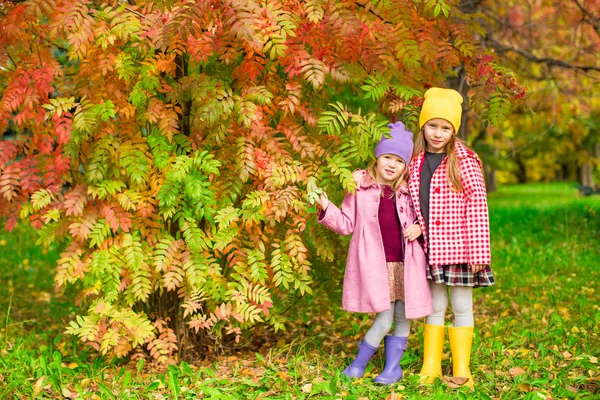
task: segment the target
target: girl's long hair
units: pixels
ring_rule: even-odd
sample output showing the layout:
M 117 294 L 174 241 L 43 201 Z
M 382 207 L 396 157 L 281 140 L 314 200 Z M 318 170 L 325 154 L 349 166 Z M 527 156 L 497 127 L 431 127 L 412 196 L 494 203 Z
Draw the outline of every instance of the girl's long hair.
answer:
M 455 151 L 455 144 L 458 139 L 454 134 L 445 147 L 445 151 L 447 155 L 447 179 L 449 186 L 457 192 L 462 192 L 463 189 L 459 172 L 459 161 Z M 424 130 L 422 128 L 416 139 L 413 153 L 413 157 L 426 151 L 427 145 L 424 134 Z M 461 143 L 467 147 L 462 141 Z
M 392 182 L 391 188 L 393 193 L 397 193 L 400 187 L 407 185 L 408 175 L 408 164 L 405 163 L 404 169 L 398 178 Z M 377 158 L 368 164 L 367 171 L 371 179 L 375 182 L 379 182 L 379 177 L 376 166 L 377 164 Z M 382 193 L 383 196 L 383 190 Z

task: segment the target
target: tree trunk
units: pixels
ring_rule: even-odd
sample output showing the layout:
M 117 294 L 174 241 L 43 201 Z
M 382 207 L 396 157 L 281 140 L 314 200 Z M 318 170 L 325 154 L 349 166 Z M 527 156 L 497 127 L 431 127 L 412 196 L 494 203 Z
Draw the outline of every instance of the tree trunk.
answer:
M 488 193 L 497 191 L 497 187 L 496 170 L 495 166 L 491 163 L 484 163 L 484 168 L 486 183 L 486 188 Z M 493 155 L 494 159 L 498 159 L 498 149 L 494 147 L 493 150 Z
M 457 134 L 458 138 L 466 142 L 467 135 L 468 115 L 469 106 L 468 103 L 468 99 L 467 95 L 469 88 L 464 75 L 464 68 L 461 66 L 457 68 L 457 77 L 452 77 L 447 79 L 447 83 L 448 87 L 456 90 L 463 96 L 462 112 L 461 125 Z
M 525 164 L 519 156 L 515 157 L 515 162 L 518 168 L 516 172 L 515 172 L 517 179 L 519 183 L 526 183 L 527 179 L 526 169 L 526 165 Z
M 469 109 L 467 94 L 470 88 L 466 81 L 466 78 L 464 74 L 464 68 L 460 66 L 456 68 L 457 76 L 446 79 L 448 87 L 457 90 L 463 97 L 461 125 L 457 134 L 457 135 L 461 140 L 466 141 L 467 137 L 468 113 Z M 461 0 L 459 4 L 459 9 L 466 14 L 472 14 L 478 11 L 478 7 L 482 0 Z
M 486 188 L 488 193 L 497 191 L 496 169 L 491 165 L 489 164 L 485 164 L 484 167 L 486 178 Z
M 593 166 L 588 159 L 585 162 L 583 162 L 579 169 L 579 183 L 583 186 L 594 187 Z M 589 151 L 586 151 L 588 158 L 591 158 L 591 155 Z

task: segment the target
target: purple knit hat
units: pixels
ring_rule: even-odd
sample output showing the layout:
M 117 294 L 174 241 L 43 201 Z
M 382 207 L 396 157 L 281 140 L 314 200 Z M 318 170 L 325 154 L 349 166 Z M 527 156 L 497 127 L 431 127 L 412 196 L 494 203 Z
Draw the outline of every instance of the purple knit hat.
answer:
M 388 124 L 388 128 L 391 130 L 389 138 L 385 136 L 379 141 L 375 148 L 374 152 L 376 158 L 384 154 L 393 154 L 398 156 L 403 159 L 406 165 L 410 162 L 414 146 L 413 141 L 413 133 L 406 128 L 402 122 L 398 121 L 398 122 Z

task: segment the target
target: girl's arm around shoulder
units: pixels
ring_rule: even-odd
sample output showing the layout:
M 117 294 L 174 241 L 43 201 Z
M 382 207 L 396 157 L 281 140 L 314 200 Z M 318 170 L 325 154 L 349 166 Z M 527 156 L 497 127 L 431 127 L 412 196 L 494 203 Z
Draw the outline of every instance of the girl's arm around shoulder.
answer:
M 328 202 L 327 206 L 319 215 L 318 222 L 337 233 L 345 236 L 353 233 L 356 221 L 357 203 L 356 194 L 347 193 L 340 208 L 338 208 L 335 204 Z
M 414 241 L 422 235 L 422 231 L 417 217 L 414 209 L 414 205 L 411 197 L 409 193 L 404 193 L 404 197 L 407 210 L 406 211 L 406 224 L 408 225 L 406 229 L 404 229 L 403 234 L 409 241 Z

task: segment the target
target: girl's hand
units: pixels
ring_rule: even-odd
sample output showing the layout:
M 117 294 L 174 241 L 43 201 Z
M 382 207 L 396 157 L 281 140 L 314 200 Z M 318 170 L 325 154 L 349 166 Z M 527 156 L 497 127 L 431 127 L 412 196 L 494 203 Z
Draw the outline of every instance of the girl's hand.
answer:
M 473 274 L 475 274 L 479 272 L 484 269 L 486 265 L 470 265 L 471 270 Z
M 413 241 L 417 239 L 422 233 L 422 231 L 419 224 L 413 224 L 405 229 L 403 232 L 404 236 L 410 241 Z
M 353 177 L 356 184 L 357 185 L 356 190 L 360 190 L 361 185 L 362 181 L 366 174 L 366 171 L 357 169 L 352 174 Z
M 316 200 L 316 202 L 318 206 L 321 210 L 326 211 L 327 208 L 329 204 L 329 201 L 326 194 L 324 193 L 322 193 Z

